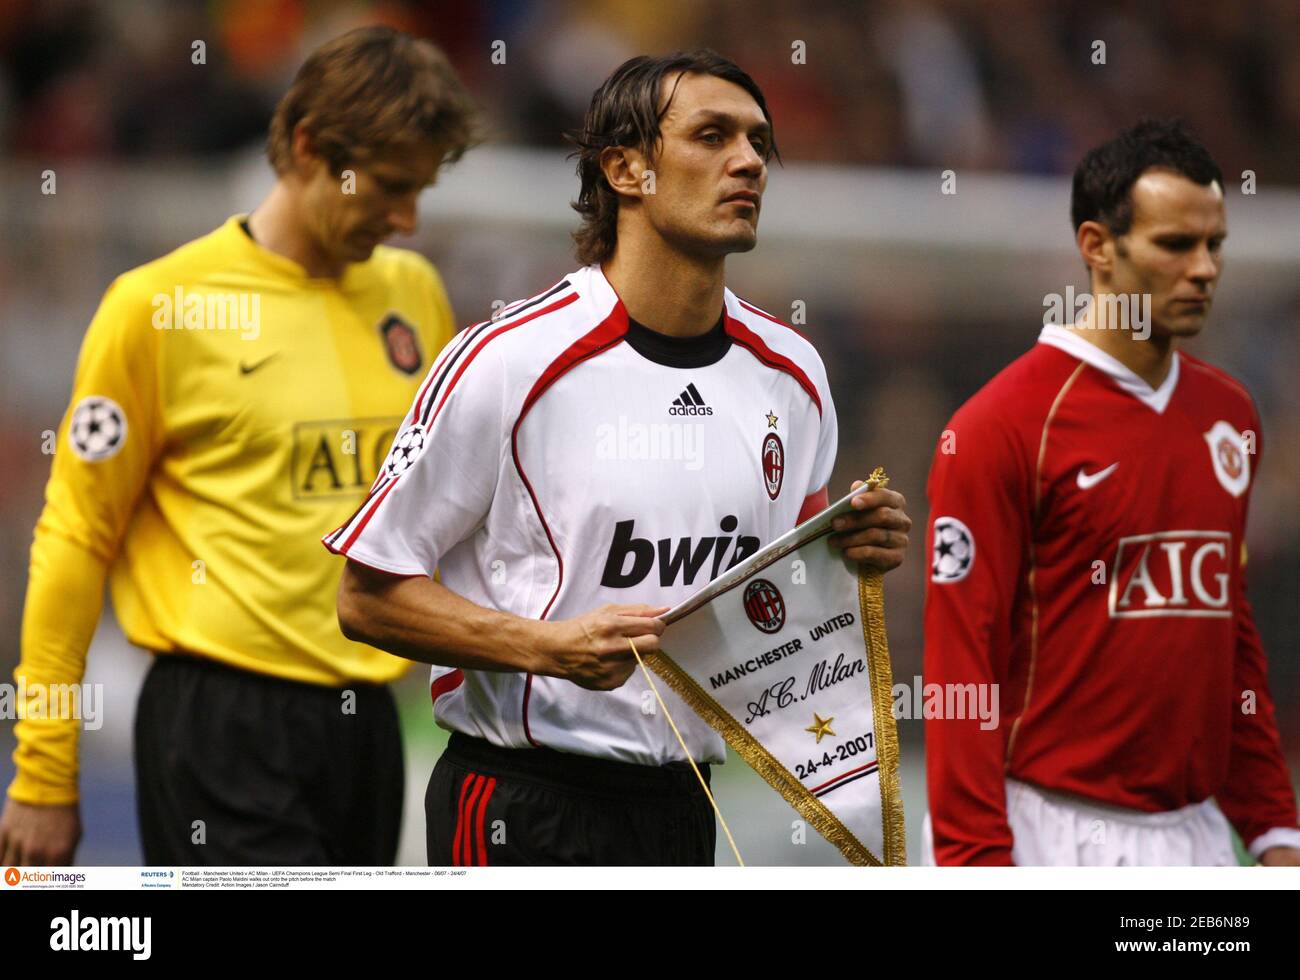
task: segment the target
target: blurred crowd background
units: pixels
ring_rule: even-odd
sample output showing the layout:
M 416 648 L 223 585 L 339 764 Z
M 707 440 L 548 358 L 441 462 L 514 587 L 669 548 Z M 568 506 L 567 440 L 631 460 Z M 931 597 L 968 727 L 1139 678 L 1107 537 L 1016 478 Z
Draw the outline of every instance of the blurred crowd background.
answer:
M 1187 117 L 1229 171 L 1241 162 L 1289 183 L 1300 179 L 1294 136 L 1300 131 L 1300 6 L 1290 0 L 1227 4 L 1198 0 L 1056 0 L 812 0 L 493 0 L 360 3 L 338 0 L 0 0 L 0 141 L 13 153 L 125 159 L 222 153 L 261 141 L 267 117 L 307 50 L 359 21 L 380 21 L 437 39 L 490 112 L 498 138 L 553 147 L 561 131 L 582 118 L 593 84 L 630 55 L 707 44 L 759 74 L 790 159 L 887 166 L 945 166 L 1066 174 L 1083 151 L 1129 120 L 1134 109 Z M 204 39 L 209 72 L 193 72 L 188 52 L 195 39 Z M 1105 40 L 1105 69 L 1094 63 L 1093 40 Z M 506 64 L 489 61 L 491 44 L 506 44 Z M 805 64 L 791 63 L 791 44 L 806 44 Z
M 785 166 L 772 171 L 758 250 L 731 260 L 728 279 L 739 294 L 787 319 L 803 303 L 808 331 L 828 364 L 841 420 L 841 450 L 834 491 L 881 463 L 908 497 L 917 528 L 910 565 L 889 579 L 887 605 L 897 681 L 920 674 L 926 473 L 936 440 L 950 412 L 1037 336 L 1045 293 L 1086 286 L 1068 225 L 1068 176 L 1083 151 L 1144 114 L 1186 117 L 1227 174 L 1230 230 L 1225 278 L 1208 331 L 1192 347 L 1248 384 L 1264 415 L 1264 463 L 1254 495 L 1249 542 L 1253 602 L 1267 647 L 1283 739 L 1295 770 L 1300 764 L 1300 499 L 1300 188 L 1300 4 L 1287 0 L 1248 3 L 964 0 L 799 3 L 794 0 L 534 0 L 357 3 L 349 0 L 0 0 L 0 453 L 0 672 L 7 681 L 16 662 L 28 553 L 50 460 L 41 454 L 41 432 L 56 427 L 66 403 L 80 338 L 109 280 L 254 206 L 271 179 L 260 154 L 271 109 L 310 49 L 354 25 L 383 21 L 437 41 L 485 108 L 490 138 L 424 197 L 420 233 L 403 243 L 438 263 L 462 325 L 487 316 L 492 301 L 531 294 L 574 266 L 566 235 L 577 184 L 559 134 L 578 125 L 594 87 L 627 56 L 708 45 L 737 60 L 766 90 Z M 108 615 L 97 640 L 89 677 L 107 682 L 112 716 L 101 738 L 83 738 L 87 863 L 137 863 L 129 754 L 134 687 L 147 662 L 118 635 Z M 777 863 L 835 862 L 827 848 L 789 848 L 789 811 L 736 762 L 725 782 L 755 817 L 736 832 L 743 851 Z M 422 785 L 442 740 L 429 721 L 423 669 L 402 681 L 411 779 L 403 860 L 422 863 Z M 900 721 L 912 854 L 924 802 L 921 723 Z M 948 213 L 933 209 L 943 169 L 966 181 Z M 0 786 L 10 777 L 11 724 L 0 725 Z M 546 216 L 522 215 L 543 187 L 554 189 Z M 47 168 L 59 174 L 56 196 L 38 192 Z M 1258 194 L 1244 198 L 1237 174 L 1256 174 Z

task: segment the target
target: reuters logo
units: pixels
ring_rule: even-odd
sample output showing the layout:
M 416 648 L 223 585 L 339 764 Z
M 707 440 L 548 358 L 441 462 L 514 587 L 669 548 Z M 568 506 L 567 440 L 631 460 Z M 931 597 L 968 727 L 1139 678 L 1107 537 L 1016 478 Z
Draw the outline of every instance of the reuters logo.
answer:
M 4 877 L 6 885 L 11 886 L 15 886 L 19 884 L 21 880 L 21 873 L 17 868 L 11 867 L 6 870 Z

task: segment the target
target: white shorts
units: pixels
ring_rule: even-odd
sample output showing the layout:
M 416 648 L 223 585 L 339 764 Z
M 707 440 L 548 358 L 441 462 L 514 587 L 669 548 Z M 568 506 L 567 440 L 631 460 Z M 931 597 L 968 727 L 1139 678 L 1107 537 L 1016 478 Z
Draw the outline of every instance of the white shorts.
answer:
M 1229 823 L 1212 799 L 1171 811 L 1150 813 L 1088 801 L 1055 793 L 1010 778 L 1006 779 L 1008 819 L 1013 836 L 1012 861 L 1020 866 L 1221 866 L 1238 864 Z M 935 865 L 931 822 L 928 812 L 923 822 L 922 863 Z

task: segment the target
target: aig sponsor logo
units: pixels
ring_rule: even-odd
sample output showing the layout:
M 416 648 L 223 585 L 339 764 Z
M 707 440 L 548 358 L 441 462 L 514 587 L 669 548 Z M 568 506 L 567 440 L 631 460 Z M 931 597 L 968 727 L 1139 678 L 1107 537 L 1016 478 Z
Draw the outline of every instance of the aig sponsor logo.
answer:
M 369 489 L 385 460 L 402 420 L 398 417 L 385 417 L 299 422 L 293 429 L 292 486 L 295 499 L 323 499 L 355 498 Z
M 1165 616 L 1200 617 L 1228 617 L 1232 616 L 1230 578 L 1232 541 L 1230 533 L 1211 531 L 1169 531 L 1120 538 L 1109 589 L 1108 610 L 1110 618 L 1143 618 Z

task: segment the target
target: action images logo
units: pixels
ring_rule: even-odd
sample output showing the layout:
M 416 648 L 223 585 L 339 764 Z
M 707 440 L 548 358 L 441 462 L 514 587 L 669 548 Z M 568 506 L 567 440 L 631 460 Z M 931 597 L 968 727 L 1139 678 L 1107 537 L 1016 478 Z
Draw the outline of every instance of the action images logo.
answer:
M 15 887 L 21 884 L 44 885 L 82 885 L 86 880 L 86 874 L 78 872 L 70 872 L 22 871 L 14 867 L 9 867 L 4 874 L 5 885 Z

